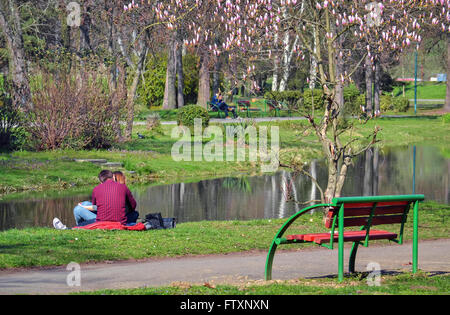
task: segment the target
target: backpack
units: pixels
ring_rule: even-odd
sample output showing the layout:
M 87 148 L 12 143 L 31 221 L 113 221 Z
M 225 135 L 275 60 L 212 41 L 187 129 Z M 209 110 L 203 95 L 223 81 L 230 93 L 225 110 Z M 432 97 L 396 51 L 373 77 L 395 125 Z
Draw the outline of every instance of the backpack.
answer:
M 152 213 L 146 215 L 144 224 L 147 230 L 154 229 L 164 229 L 175 228 L 176 224 L 176 219 L 174 218 L 162 218 L 161 213 Z

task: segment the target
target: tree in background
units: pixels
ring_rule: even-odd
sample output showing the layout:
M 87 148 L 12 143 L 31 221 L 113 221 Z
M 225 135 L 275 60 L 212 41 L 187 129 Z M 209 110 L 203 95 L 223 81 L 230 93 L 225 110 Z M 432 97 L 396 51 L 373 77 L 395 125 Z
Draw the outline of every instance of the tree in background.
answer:
M 323 90 L 325 101 L 323 113 L 320 117 L 311 113 L 307 117 L 328 161 L 328 183 L 322 199 L 329 203 L 333 197 L 340 196 L 348 169 L 354 157 L 370 148 L 377 140 L 378 127 L 367 139 L 352 137 L 345 143 L 341 137 L 353 124 L 343 123 L 340 115 L 344 108 L 342 89 L 344 85 L 351 81 L 352 74 L 369 58 L 372 63 L 383 52 L 399 52 L 413 43 L 420 44 L 423 35 L 421 26 L 425 24 L 439 28 L 446 33 L 449 29 L 449 10 L 450 2 L 433 0 L 416 1 L 412 0 L 396 1 L 380 1 L 374 5 L 369 5 L 372 1 L 347 1 L 343 0 L 319 1 L 276 0 L 220 1 L 209 2 L 216 7 L 210 9 L 210 23 L 196 24 L 189 36 L 188 42 L 196 43 L 208 39 L 212 32 L 220 28 L 225 34 L 222 46 L 212 46 L 210 50 L 215 54 L 220 54 L 225 51 L 230 55 L 230 63 L 238 58 L 247 63 L 247 72 L 239 80 L 250 78 L 256 69 L 256 54 L 272 54 L 274 40 L 282 22 L 282 28 L 291 30 L 293 37 L 298 43 L 294 50 L 301 56 L 306 51 L 313 56 L 317 64 L 317 83 Z M 204 11 L 199 10 L 205 1 L 178 0 L 176 6 L 194 9 L 199 14 Z M 349 58 L 355 48 L 363 51 L 361 58 L 356 61 Z M 353 45 L 345 45 L 349 38 L 354 38 Z M 279 4 L 284 10 L 279 9 L 275 4 Z M 178 19 L 175 15 L 167 19 Z
M 0 29 L 5 39 L 9 63 L 9 72 L 12 84 L 11 91 L 13 106 L 17 108 L 31 105 L 31 95 L 28 77 L 28 69 L 25 54 L 22 27 L 16 1 L 12 0 L 0 1 Z

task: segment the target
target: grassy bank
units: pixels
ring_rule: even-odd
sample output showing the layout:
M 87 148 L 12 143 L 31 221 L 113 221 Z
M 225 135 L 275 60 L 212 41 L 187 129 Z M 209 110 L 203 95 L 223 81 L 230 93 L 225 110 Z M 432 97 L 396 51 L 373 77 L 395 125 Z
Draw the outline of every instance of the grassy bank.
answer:
M 333 279 L 326 278 L 310 279 L 303 279 L 284 281 L 252 281 L 245 283 L 233 285 L 216 285 L 209 283 L 202 285 L 192 285 L 184 283 L 180 283 L 169 286 L 153 288 L 145 288 L 114 290 L 104 290 L 92 292 L 85 292 L 81 294 L 106 295 L 231 295 L 343 295 L 447 295 L 450 290 L 450 276 L 421 272 L 415 275 L 409 273 L 390 275 L 381 275 L 379 286 L 368 286 L 367 274 L 363 274 L 353 277 L 347 277 L 343 282 L 338 283 Z
M 179 140 L 170 138 L 173 126 L 162 125 L 160 133 L 147 131 L 144 126 L 136 126 L 132 141 L 118 145 L 110 150 L 96 150 L 86 151 L 64 150 L 40 152 L 24 151 L 0 154 L 0 172 L 2 176 L 0 183 L 0 196 L 14 192 L 77 189 L 98 184 L 97 174 L 103 167 L 90 163 L 75 163 L 73 159 L 105 159 L 110 162 L 121 162 L 131 185 L 156 182 L 166 183 L 245 174 L 258 174 L 262 168 L 259 162 L 228 162 L 186 161 L 174 162 L 171 155 L 172 146 Z M 344 142 L 351 136 L 363 139 L 369 135 L 376 126 L 381 127 L 378 138 L 383 141 L 377 145 L 386 146 L 395 146 L 413 144 L 430 144 L 446 148 L 450 142 L 450 124 L 442 122 L 440 117 L 421 117 L 414 118 L 383 118 L 370 121 L 364 125 L 358 126 L 352 134 L 348 133 L 344 135 Z M 294 154 L 298 156 L 304 161 L 322 156 L 321 146 L 312 132 L 305 131 L 306 121 L 282 121 L 276 122 L 254 124 L 258 126 L 271 124 L 279 127 L 280 132 L 281 158 L 288 158 Z M 146 139 L 140 139 L 136 136 L 137 132 L 144 135 Z M 204 139 L 204 144 L 208 143 L 208 139 Z
M 172 257 L 189 255 L 222 254 L 255 250 L 267 250 L 275 234 L 286 219 L 273 219 L 271 220 L 232 221 L 212 221 L 192 222 L 179 224 L 175 229 L 139 232 L 127 231 L 100 231 L 66 230 L 62 231 L 48 228 L 32 228 L 21 230 L 16 229 L 0 232 L 0 269 L 27 267 L 65 265 L 71 262 L 85 263 L 103 261 Z M 450 205 L 443 205 L 430 202 L 425 202 L 420 208 L 419 240 L 429 239 L 448 238 L 450 229 L 446 217 L 450 209 Z M 287 232 L 297 234 L 321 232 L 325 231 L 321 212 L 301 217 Z M 412 219 L 405 225 L 405 241 L 412 240 Z M 302 245 L 286 245 L 283 249 L 303 248 L 309 244 Z M 399 229 L 398 225 L 393 227 L 389 226 L 382 226 L 379 228 L 395 231 Z
M 446 84 L 441 82 L 418 82 L 417 87 L 417 99 L 445 99 L 446 95 Z M 405 93 L 405 97 L 409 99 L 414 99 L 415 91 L 414 82 L 406 82 L 404 87 Z M 401 85 L 394 88 L 393 93 L 394 96 L 403 96 L 403 86 Z

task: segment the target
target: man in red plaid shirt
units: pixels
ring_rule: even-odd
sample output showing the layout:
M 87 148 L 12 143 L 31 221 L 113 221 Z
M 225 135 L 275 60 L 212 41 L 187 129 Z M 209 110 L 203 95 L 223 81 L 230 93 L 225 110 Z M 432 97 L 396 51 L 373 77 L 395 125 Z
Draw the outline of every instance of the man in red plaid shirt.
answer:
M 92 204 L 97 206 L 97 215 L 96 222 L 103 221 L 119 222 L 124 225 L 126 224 L 135 223 L 139 215 L 135 210 L 137 204 L 131 192 L 126 185 L 114 181 L 112 172 L 108 170 L 104 170 L 100 172 L 99 177 L 101 184 L 94 188 L 92 195 Z
M 92 195 L 92 202 L 85 201 L 81 203 L 74 208 L 74 216 L 78 226 L 85 226 L 97 222 L 118 222 L 124 225 L 135 225 L 140 214 L 135 210 L 137 204 L 131 192 L 126 185 L 113 180 L 113 173 L 108 170 L 102 170 L 98 176 L 101 184 L 94 188 Z M 57 218 L 54 218 L 53 222 L 54 228 L 63 230 L 68 228 Z

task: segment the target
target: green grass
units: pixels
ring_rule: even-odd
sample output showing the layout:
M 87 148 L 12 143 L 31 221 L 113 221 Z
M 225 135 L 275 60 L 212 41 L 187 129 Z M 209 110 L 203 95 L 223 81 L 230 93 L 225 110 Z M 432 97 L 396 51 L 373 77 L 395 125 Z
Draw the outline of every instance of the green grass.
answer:
M 418 82 L 417 91 L 417 99 L 446 99 L 446 84 L 441 82 Z M 414 82 L 409 82 L 405 84 L 405 97 L 409 99 L 414 99 Z M 394 87 L 393 96 L 403 96 L 403 90 L 402 86 Z
M 137 259 L 170 257 L 190 255 L 219 254 L 257 250 L 267 251 L 275 234 L 286 219 L 260 219 L 247 221 L 209 221 L 193 222 L 178 224 L 175 229 L 165 230 L 153 230 L 142 232 L 131 231 L 71 230 L 62 231 L 49 228 L 29 228 L 21 230 L 14 229 L 0 232 L 0 269 L 41 266 L 65 265 L 73 261 L 80 263 Z M 420 206 L 420 216 L 419 239 L 428 239 L 447 238 L 450 230 L 446 217 L 450 209 L 450 205 L 442 205 L 431 202 L 427 202 Z M 290 234 L 325 232 L 321 213 L 302 216 L 286 232 Z M 412 220 L 408 220 L 405 229 L 405 241 L 412 240 Z M 304 248 L 312 244 L 284 245 L 281 250 L 297 248 Z M 393 226 L 382 226 L 379 228 L 398 232 L 399 225 Z M 378 241 L 383 244 L 388 241 Z
M 284 281 L 250 281 L 239 284 L 231 285 L 216 285 L 209 283 L 202 285 L 193 285 L 184 283 L 176 284 L 170 286 L 146 288 L 111 290 L 103 290 L 91 292 L 84 292 L 80 294 L 105 295 L 447 295 L 450 290 L 450 275 L 446 274 L 442 275 L 423 272 L 420 272 L 414 275 L 408 272 L 391 275 L 382 275 L 380 279 L 380 286 L 368 285 L 368 281 L 367 274 L 360 274 L 356 276 L 346 277 L 343 282 L 337 283 L 336 279 L 323 278 L 311 279 L 299 279 Z
M 172 146 L 178 139 L 171 139 L 171 131 L 174 126 L 163 125 L 160 133 L 147 131 L 145 126 L 135 126 L 132 141 L 118 145 L 113 150 L 97 150 L 87 151 L 63 150 L 39 152 L 22 151 L 0 154 L 0 171 L 2 178 L 0 185 L 0 195 L 28 191 L 39 191 L 89 188 L 98 183 L 97 175 L 102 167 L 89 163 L 76 163 L 72 160 L 76 158 L 106 159 L 112 162 L 121 162 L 124 166 L 123 170 L 134 172 L 126 174 L 130 185 L 158 183 L 170 183 L 244 174 L 258 174 L 261 170 L 260 162 L 206 162 L 186 161 L 174 162 L 171 155 Z M 448 149 L 450 141 L 450 124 L 444 122 L 441 117 L 421 116 L 410 118 L 383 118 L 372 120 L 362 126 L 355 120 L 356 127 L 352 133 L 348 132 L 343 135 L 343 141 L 347 141 L 352 137 L 359 138 L 362 145 L 376 126 L 382 129 L 378 135 L 378 139 L 383 141 L 377 145 L 396 146 L 412 144 L 431 144 Z M 313 132 L 305 130 L 309 123 L 304 121 L 283 121 L 255 124 L 255 126 L 278 126 L 280 133 L 281 158 L 289 159 L 293 156 L 304 162 L 324 156 Z M 147 137 L 141 140 L 136 137 L 138 131 Z M 204 139 L 203 144 L 207 143 L 210 139 Z

